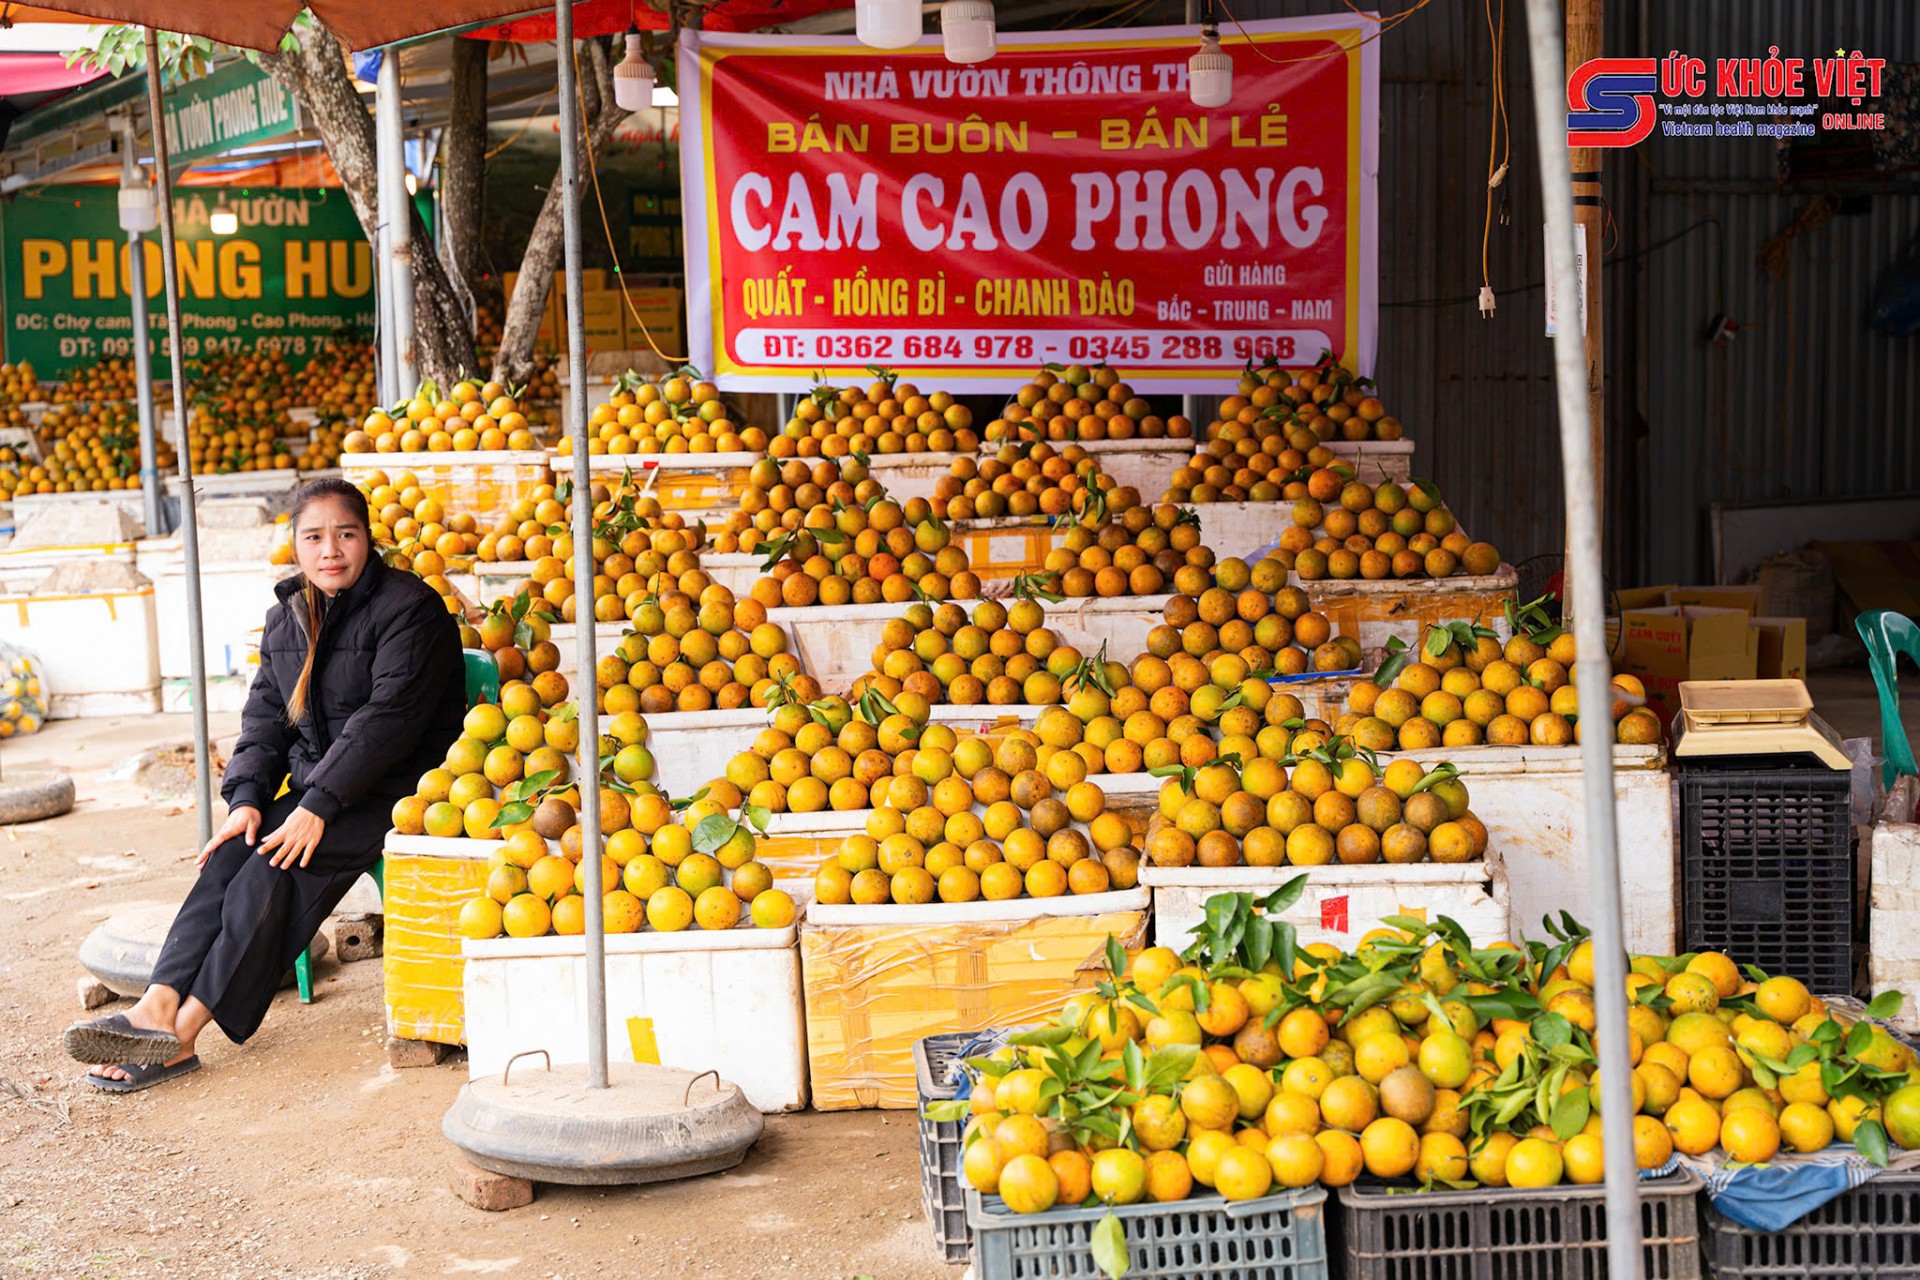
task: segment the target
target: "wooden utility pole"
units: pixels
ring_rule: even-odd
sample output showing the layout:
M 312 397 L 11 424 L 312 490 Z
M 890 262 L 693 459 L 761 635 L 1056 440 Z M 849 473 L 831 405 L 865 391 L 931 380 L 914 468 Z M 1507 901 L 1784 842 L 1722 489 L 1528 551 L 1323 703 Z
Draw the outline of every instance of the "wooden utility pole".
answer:
M 1603 152 L 1595 148 L 1575 148 L 1570 151 L 1571 183 L 1575 222 L 1585 254 L 1585 287 L 1584 330 L 1593 457 L 1593 477 L 1604 542 L 1605 506 L 1605 419 L 1603 409 L 1602 247 L 1604 211 L 1601 201 L 1601 167 Z M 1603 55 L 1603 0 L 1565 0 L 1565 52 L 1568 75 L 1585 63 Z M 1571 617 L 1573 560 L 1570 554 L 1565 558 L 1562 598 L 1565 615 Z M 1574 309 L 1572 299 L 1561 306 L 1562 323 L 1570 323 Z

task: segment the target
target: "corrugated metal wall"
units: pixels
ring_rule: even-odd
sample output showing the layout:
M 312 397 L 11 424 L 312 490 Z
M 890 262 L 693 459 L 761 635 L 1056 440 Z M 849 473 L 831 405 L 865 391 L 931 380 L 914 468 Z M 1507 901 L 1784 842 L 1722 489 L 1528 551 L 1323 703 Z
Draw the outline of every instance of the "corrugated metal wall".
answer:
M 1608 570 L 1615 583 L 1703 579 L 1708 572 L 1707 504 L 1773 497 L 1881 493 L 1920 488 L 1920 357 L 1913 341 L 1877 338 L 1862 320 L 1874 277 L 1920 225 L 1920 197 L 1874 196 L 1863 215 L 1836 218 L 1795 247 L 1791 270 L 1777 287 L 1752 265 L 1756 249 L 1807 204 L 1808 196 L 1690 189 L 1699 179 L 1773 178 L 1773 147 L 1762 140 L 1666 140 L 1606 157 L 1606 195 L 1614 226 L 1606 242 Z M 1438 0 L 1382 37 L 1380 377 L 1384 397 L 1420 445 L 1417 469 L 1437 482 L 1468 528 L 1516 561 L 1561 550 L 1564 523 L 1550 346 L 1543 333 L 1543 233 L 1522 3 L 1506 0 L 1505 86 L 1513 138 L 1502 225 L 1497 204 L 1488 265 L 1500 310 L 1490 322 L 1477 312 L 1493 58 L 1483 3 Z M 1769 44 L 1810 57 L 1844 44 L 1907 61 L 1920 54 L 1920 5 L 1910 0 L 1662 0 L 1649 4 L 1608 0 L 1607 48 L 1616 53 L 1765 56 Z M 1730 314 L 1761 326 L 1726 349 L 1707 349 L 1698 338 L 1724 298 Z M 1293 17 L 1328 11 L 1327 0 L 1264 0 L 1236 16 Z
M 1845 202 L 1842 212 L 1786 242 L 1782 269 L 1765 271 L 1754 260 L 1764 244 L 1794 225 L 1817 199 L 1813 190 L 1775 193 L 1775 145 L 1760 139 L 1664 138 L 1657 134 L 1644 145 L 1649 181 L 1645 235 L 1652 242 L 1684 235 L 1685 252 L 1659 260 L 1685 269 L 1658 272 L 1647 324 L 1643 373 L 1648 419 L 1646 503 L 1662 534 L 1648 545 L 1648 573 L 1658 581 L 1710 573 L 1709 504 L 1920 491 L 1920 343 L 1876 335 L 1865 319 L 1875 279 L 1920 229 L 1920 195 L 1879 193 Z M 1905 62 L 1920 56 L 1920 6 L 1903 0 L 1744 0 L 1736 4 L 1651 5 L 1648 51 L 1685 50 L 1710 61 L 1717 56 L 1765 56 L 1771 45 L 1787 56 L 1826 56 L 1838 45 Z M 1701 341 L 1701 327 L 1722 310 L 1744 326 L 1732 344 L 1710 347 Z

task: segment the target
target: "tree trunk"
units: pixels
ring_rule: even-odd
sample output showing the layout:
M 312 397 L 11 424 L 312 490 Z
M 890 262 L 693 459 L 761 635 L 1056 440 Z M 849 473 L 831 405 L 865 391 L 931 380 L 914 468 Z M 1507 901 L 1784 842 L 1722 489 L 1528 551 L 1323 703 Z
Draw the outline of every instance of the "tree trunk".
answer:
M 529 236 L 504 322 L 502 339 L 496 358 L 494 378 L 514 383 L 524 382 L 532 371 L 536 340 L 554 274 L 563 257 L 562 184 L 557 170 Z M 605 43 L 596 39 L 581 42 L 579 86 L 585 103 L 581 115 L 588 144 L 597 157 L 626 115 L 613 102 L 612 65 Z M 580 196 L 584 203 L 591 180 L 583 151 Z M 570 377 L 585 377 L 585 370 L 569 370 Z
M 378 223 L 376 144 L 373 116 L 354 88 L 340 44 L 317 22 L 299 28 L 296 45 L 285 53 L 260 59 L 262 65 L 296 97 L 318 132 L 370 244 L 377 241 Z M 413 222 L 416 367 L 423 379 L 436 380 L 443 389 L 477 369 L 470 320 L 437 255 L 430 251 L 426 227 L 408 201 Z
M 457 286 L 469 293 L 485 270 L 486 257 L 482 240 L 487 122 L 488 43 L 456 36 L 452 40 L 450 120 L 444 139 L 445 163 L 442 178 L 442 211 L 444 255 Z

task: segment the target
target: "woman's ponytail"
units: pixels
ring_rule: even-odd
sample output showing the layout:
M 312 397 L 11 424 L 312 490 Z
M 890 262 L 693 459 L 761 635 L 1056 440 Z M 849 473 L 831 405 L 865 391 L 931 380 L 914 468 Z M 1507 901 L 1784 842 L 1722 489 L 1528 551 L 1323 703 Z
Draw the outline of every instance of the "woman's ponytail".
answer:
M 286 711 L 289 724 L 298 724 L 306 710 L 312 674 L 316 659 L 319 634 L 322 622 L 322 616 L 318 591 L 309 582 L 303 589 L 307 607 L 307 653 L 297 681 L 286 702 Z

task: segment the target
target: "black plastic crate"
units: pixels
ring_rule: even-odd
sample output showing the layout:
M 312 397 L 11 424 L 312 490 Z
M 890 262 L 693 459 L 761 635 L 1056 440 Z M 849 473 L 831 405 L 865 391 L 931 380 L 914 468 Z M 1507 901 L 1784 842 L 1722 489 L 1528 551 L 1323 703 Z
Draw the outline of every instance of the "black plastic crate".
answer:
M 1339 1191 L 1347 1280 L 1607 1280 L 1604 1188 L 1598 1185 L 1519 1191 L 1509 1189 L 1395 1193 L 1380 1184 L 1356 1183 Z M 1640 1183 L 1643 1280 L 1699 1280 L 1703 1273 L 1697 1197 L 1705 1184 L 1684 1168 L 1679 1174 Z
M 1905 1280 L 1920 1275 L 1920 1173 L 1888 1173 L 1845 1193 L 1780 1232 L 1765 1232 L 1743 1227 L 1707 1206 L 1704 1223 L 1710 1276 L 1730 1280 Z
M 924 1116 L 927 1103 L 951 1099 L 958 1090 L 948 1077 L 948 1067 L 959 1058 L 961 1049 L 981 1033 L 942 1033 L 916 1041 L 913 1051 L 919 1107 L 918 1124 L 922 1202 L 937 1245 L 947 1262 L 965 1263 L 970 1255 L 972 1235 L 966 1216 L 965 1190 L 959 1177 L 964 1121 L 936 1122 Z
M 1128 1280 L 1329 1280 L 1326 1192 L 1313 1186 L 1296 1190 L 1277 1189 L 1260 1198 L 1232 1203 L 1213 1193 L 1167 1203 L 1139 1202 L 1110 1210 L 1120 1219 L 1129 1254 Z M 976 1234 L 974 1270 L 977 1280 L 1105 1280 L 1091 1253 L 1091 1235 L 1109 1208 L 1058 1208 L 1032 1215 L 1014 1215 L 999 1197 L 968 1192 L 969 1215 Z
M 1815 990 L 1850 991 L 1853 985 L 1854 885 L 1849 772 L 1771 761 L 1765 766 L 1684 764 L 1679 774 L 1684 852 L 1682 868 L 1683 951 L 1715 950 L 1771 973 L 1792 974 Z

